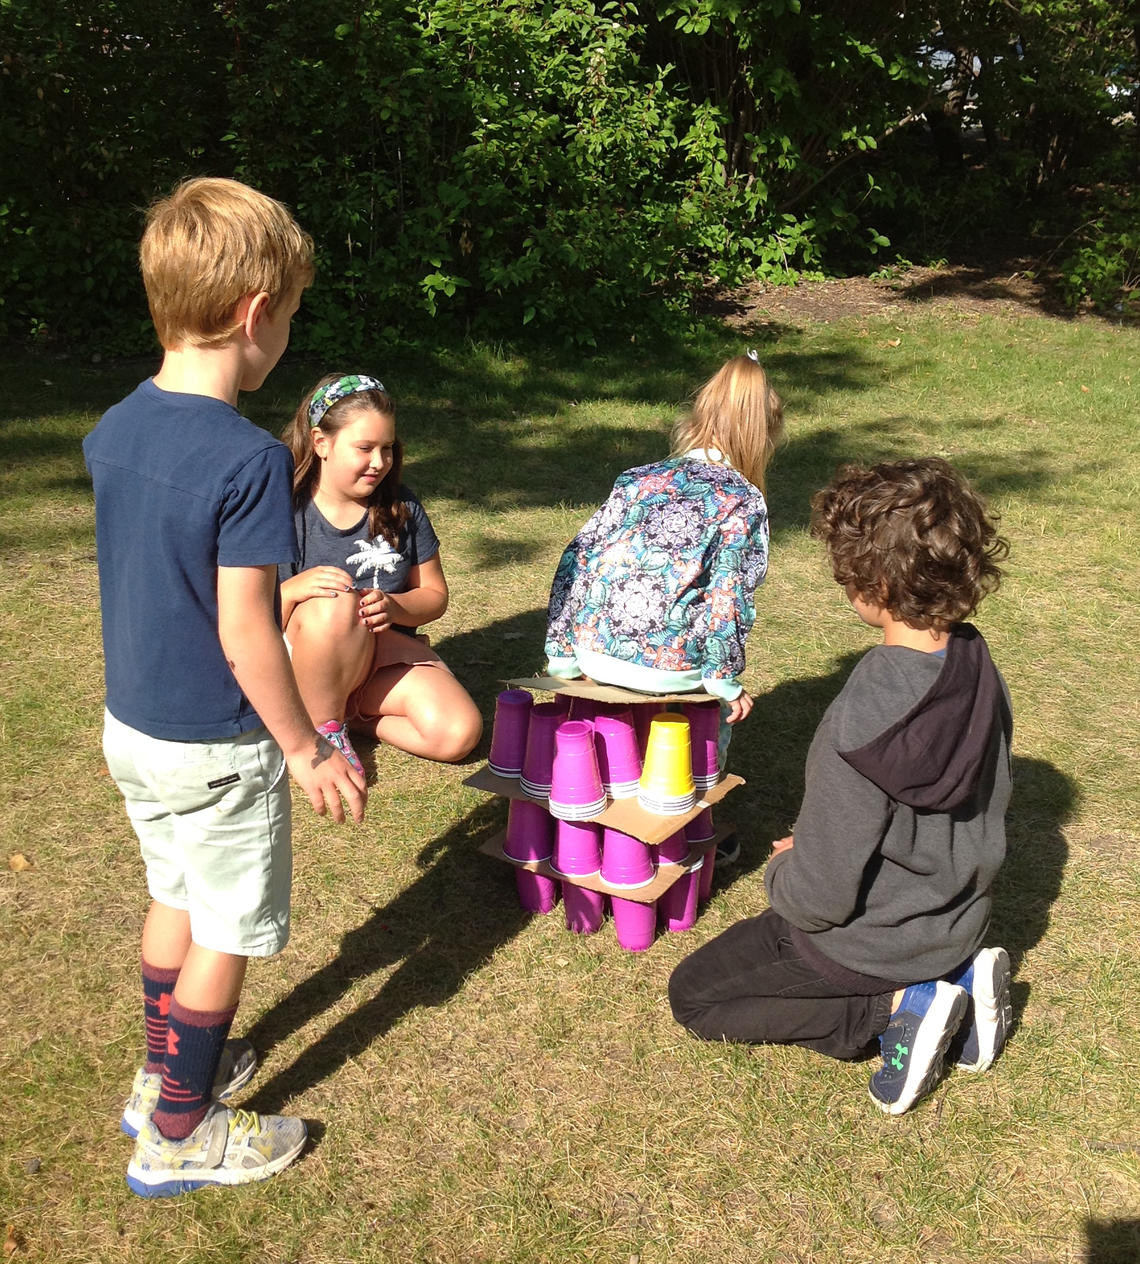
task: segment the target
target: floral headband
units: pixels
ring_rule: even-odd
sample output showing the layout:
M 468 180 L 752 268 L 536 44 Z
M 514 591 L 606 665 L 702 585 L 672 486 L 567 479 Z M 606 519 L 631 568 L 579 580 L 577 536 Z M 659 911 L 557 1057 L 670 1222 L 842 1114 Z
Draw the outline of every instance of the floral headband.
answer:
M 378 379 L 368 376 L 351 374 L 341 377 L 332 383 L 317 390 L 308 407 L 308 418 L 311 429 L 320 425 L 326 413 L 336 402 L 353 394 L 365 391 L 378 391 L 385 392 L 386 388 Z

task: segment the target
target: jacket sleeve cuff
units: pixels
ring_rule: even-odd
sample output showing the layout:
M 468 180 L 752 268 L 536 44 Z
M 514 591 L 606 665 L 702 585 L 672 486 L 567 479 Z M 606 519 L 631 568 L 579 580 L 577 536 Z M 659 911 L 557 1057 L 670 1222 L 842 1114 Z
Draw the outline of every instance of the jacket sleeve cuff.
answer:
M 736 679 L 712 678 L 704 678 L 701 683 L 705 691 L 710 695 L 730 702 L 736 699 L 743 691 L 743 687 Z
M 582 676 L 576 656 L 568 657 L 549 657 L 547 669 L 549 675 L 562 679 L 576 679 Z

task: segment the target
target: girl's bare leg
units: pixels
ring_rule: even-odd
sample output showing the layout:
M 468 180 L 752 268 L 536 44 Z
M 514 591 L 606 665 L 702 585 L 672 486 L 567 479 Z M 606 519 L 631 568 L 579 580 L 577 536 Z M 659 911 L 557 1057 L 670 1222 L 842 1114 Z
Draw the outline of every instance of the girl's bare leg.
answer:
M 357 618 L 357 593 L 344 593 L 335 598 L 311 598 L 296 607 L 287 626 L 287 634 L 292 651 L 292 663 L 302 700 L 315 727 L 330 720 L 344 722 L 346 698 L 366 679 L 371 666 L 374 646 L 373 635 Z
M 360 699 L 361 711 L 378 719 L 360 725 L 360 731 L 417 756 L 442 762 L 453 762 L 463 759 L 474 747 L 482 734 L 482 718 L 474 703 L 458 680 L 447 671 L 428 666 L 393 665 L 377 672 L 369 682 Z

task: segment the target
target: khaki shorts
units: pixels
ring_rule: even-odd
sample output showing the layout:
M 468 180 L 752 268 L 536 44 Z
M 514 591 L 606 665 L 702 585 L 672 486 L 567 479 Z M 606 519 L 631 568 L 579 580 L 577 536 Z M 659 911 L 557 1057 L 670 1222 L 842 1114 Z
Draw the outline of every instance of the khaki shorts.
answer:
M 264 728 L 214 742 L 180 742 L 152 738 L 122 723 L 105 711 L 104 750 L 107 765 L 122 794 L 146 864 L 149 894 L 161 904 L 189 912 L 192 941 L 202 947 L 239 956 L 269 956 L 282 950 L 288 940 L 292 865 L 290 792 L 283 753 Z

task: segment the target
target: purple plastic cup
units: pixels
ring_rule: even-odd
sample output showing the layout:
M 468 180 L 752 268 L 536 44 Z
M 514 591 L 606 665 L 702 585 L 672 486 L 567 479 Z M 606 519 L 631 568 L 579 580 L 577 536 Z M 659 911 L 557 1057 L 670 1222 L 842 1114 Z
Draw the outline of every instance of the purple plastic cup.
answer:
M 691 847 L 685 836 L 684 830 L 679 830 L 657 845 L 657 864 L 680 863 L 687 859 Z
M 599 771 L 592 723 L 576 720 L 562 722 L 556 729 L 549 806 L 550 813 L 557 818 L 567 820 L 584 820 L 599 814 L 606 806 L 606 798 Z
M 550 704 L 558 708 L 559 712 L 564 718 L 568 718 L 571 707 L 572 699 L 569 694 L 559 692 L 554 694 Z
M 664 709 L 663 703 L 641 703 L 634 705 L 631 709 L 638 740 L 639 752 L 643 758 L 648 741 L 652 719 Z
M 715 866 L 716 853 L 714 849 L 705 854 L 700 872 L 700 878 L 698 896 L 699 903 L 706 903 L 710 896 Z
M 537 804 L 523 800 L 513 799 L 509 803 L 506 834 L 503 846 L 504 853 L 508 858 L 518 861 L 539 861 L 551 859 L 554 842 L 554 824 L 549 814 Z
M 598 704 L 592 699 L 574 695 L 571 699 L 569 713 L 570 719 L 581 721 L 592 721 L 597 713 Z
M 519 900 L 523 909 L 529 912 L 540 914 L 548 914 L 553 911 L 558 899 L 558 883 L 549 877 L 524 869 L 516 869 L 516 886 Z
M 536 799 L 546 799 L 550 793 L 556 728 L 564 719 L 564 713 L 554 703 L 540 703 L 532 707 L 519 785 L 525 793 Z
M 561 874 L 576 876 L 592 875 L 598 873 L 601 866 L 601 828 L 595 824 L 579 821 L 557 820 L 554 830 L 554 846 L 551 867 Z
M 718 746 L 720 718 L 719 702 L 683 703 L 682 712 L 689 719 L 693 778 L 697 790 L 709 790 L 717 784 L 720 776 Z
M 592 934 L 599 930 L 603 919 L 605 898 L 602 893 L 576 886 L 569 882 L 563 882 L 562 887 L 562 895 L 567 929 L 573 933 L 584 934 Z
M 655 873 L 649 847 L 646 843 L 620 831 L 606 827 L 603 834 L 601 877 L 609 886 L 630 888 L 645 886 L 653 880 Z
M 656 929 L 656 902 L 642 903 L 611 895 L 611 900 L 616 936 L 621 947 L 629 951 L 644 951 L 652 945 Z
M 488 765 L 493 774 L 504 777 L 518 777 L 522 770 L 533 697 L 528 691 L 520 689 L 509 689 L 498 693 Z
M 684 834 L 689 843 L 703 843 L 712 839 L 715 834 L 715 830 L 711 808 L 707 808 L 684 826 Z
M 600 714 L 594 719 L 595 742 L 603 788 L 614 799 L 634 798 L 638 794 L 641 771 L 641 760 L 636 731 L 629 709 L 624 709 L 612 714 Z
M 698 861 L 692 870 L 688 871 L 658 898 L 658 910 L 661 923 L 665 929 L 671 932 L 680 932 L 690 929 L 695 923 L 703 861 Z

